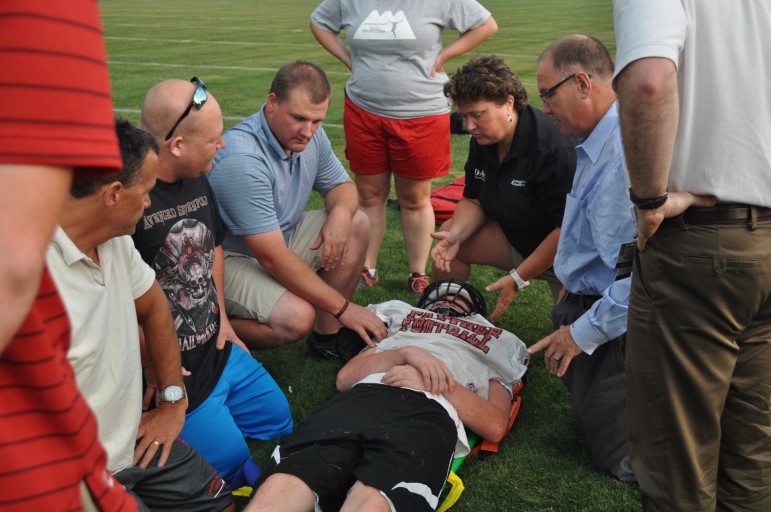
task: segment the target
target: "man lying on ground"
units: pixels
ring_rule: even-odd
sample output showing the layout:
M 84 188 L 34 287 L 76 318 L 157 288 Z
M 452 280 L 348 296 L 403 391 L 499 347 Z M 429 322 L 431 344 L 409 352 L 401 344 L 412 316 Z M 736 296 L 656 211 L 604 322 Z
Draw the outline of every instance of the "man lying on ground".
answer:
M 525 344 L 514 335 L 487 322 L 484 298 L 466 282 L 449 279 L 432 283 L 425 291 L 417 308 L 396 300 L 368 307 L 387 323 L 388 336 L 373 349 L 367 348 L 348 362 L 337 375 L 337 386 L 340 393 L 316 409 L 274 453 L 272 459 L 256 486 L 256 491 L 246 511 L 308 511 L 313 509 L 326 511 L 399 510 L 414 511 L 435 510 L 453 458 L 469 452 L 464 426 L 495 443 L 506 434 L 513 389 L 527 370 L 528 358 Z

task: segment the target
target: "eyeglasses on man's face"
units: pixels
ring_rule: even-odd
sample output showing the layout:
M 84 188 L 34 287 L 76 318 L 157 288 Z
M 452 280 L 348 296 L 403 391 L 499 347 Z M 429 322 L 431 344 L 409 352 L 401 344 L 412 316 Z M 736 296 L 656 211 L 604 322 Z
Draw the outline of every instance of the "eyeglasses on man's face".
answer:
M 171 138 L 178 125 L 188 116 L 193 106 L 200 110 L 207 100 L 208 98 L 206 86 L 202 80 L 199 77 L 195 76 L 190 79 L 190 82 L 198 84 L 191 100 L 187 107 L 168 132 L 164 140 L 167 141 Z
M 548 103 L 548 98 L 554 94 L 558 88 L 567 82 L 575 77 L 577 73 L 571 73 L 562 80 L 553 86 L 545 90 L 539 94 L 540 97 L 544 103 Z

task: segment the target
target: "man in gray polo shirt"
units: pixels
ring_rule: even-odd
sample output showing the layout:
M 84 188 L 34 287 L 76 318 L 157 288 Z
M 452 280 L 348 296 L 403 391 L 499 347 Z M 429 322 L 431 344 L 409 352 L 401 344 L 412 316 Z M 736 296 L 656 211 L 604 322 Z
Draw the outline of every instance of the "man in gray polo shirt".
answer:
M 216 194 L 228 233 L 223 244 L 225 251 L 225 295 L 227 312 L 238 336 L 252 348 L 266 348 L 296 341 L 314 328 L 306 341 L 312 355 L 338 358 L 337 340 L 341 325 L 354 331 L 370 344 L 386 335 L 383 323 L 371 311 L 349 302 L 359 277 L 367 245 L 369 226 L 366 216 L 360 211 L 355 186 L 334 154 L 321 124 L 326 115 L 331 98 L 331 88 L 323 70 L 314 64 L 298 61 L 283 65 L 274 78 L 266 103 L 255 113 L 225 133 L 226 147 L 217 154 L 209 180 Z M 312 190 L 318 191 L 324 198 L 324 210 L 304 212 Z

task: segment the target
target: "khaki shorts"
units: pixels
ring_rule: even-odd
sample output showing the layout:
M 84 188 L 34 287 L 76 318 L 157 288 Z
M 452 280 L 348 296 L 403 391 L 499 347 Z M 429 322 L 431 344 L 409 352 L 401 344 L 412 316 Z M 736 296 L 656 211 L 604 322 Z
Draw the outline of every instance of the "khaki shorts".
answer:
M 267 320 L 278 301 L 287 290 L 272 277 L 258 262 L 254 257 L 235 252 L 225 251 L 224 272 L 225 303 L 228 316 L 255 320 L 267 324 Z M 293 231 L 288 241 L 288 248 L 302 259 L 315 271 L 320 268 L 321 250 L 314 251 L 309 249 L 316 239 L 321 228 L 327 218 L 326 210 L 315 210 L 304 213 L 302 218 Z
M 558 296 L 563 286 L 557 277 L 552 268 L 549 268 L 537 277 L 537 279 L 545 280 L 549 286 L 553 300 L 553 304 L 557 304 L 558 300 Z M 514 265 L 512 268 L 518 268 L 525 258 L 512 246 L 510 245 L 511 252 Z

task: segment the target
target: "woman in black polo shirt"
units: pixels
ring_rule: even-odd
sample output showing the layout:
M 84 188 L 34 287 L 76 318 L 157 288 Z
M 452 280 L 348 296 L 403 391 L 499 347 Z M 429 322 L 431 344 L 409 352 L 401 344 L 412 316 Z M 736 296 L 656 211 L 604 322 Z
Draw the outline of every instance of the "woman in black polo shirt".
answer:
M 511 273 L 487 287 L 487 291 L 498 291 L 499 297 L 491 319 L 499 317 L 531 278 L 542 277 L 548 281 L 555 301 L 561 285 L 551 269 L 557 248 L 566 195 L 571 190 L 576 161 L 574 143 L 562 135 L 551 119 L 528 104 L 527 93 L 518 78 L 500 58 L 493 56 L 478 56 L 463 65 L 444 87 L 444 94 L 453 101 L 472 137 L 465 169 L 466 177 L 463 197 L 454 214 L 432 237 L 438 240 L 432 251 L 434 280 L 449 277 L 467 280 L 471 264 L 491 265 Z

